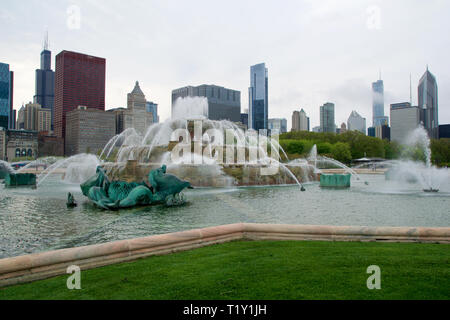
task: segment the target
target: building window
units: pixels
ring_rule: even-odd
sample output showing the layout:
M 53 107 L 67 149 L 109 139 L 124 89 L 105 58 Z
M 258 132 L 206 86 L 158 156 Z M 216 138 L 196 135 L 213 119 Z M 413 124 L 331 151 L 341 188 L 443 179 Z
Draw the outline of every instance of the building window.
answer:
M 16 148 L 15 155 L 16 157 L 20 157 L 20 148 Z
M 33 155 L 32 149 L 28 149 L 28 157 L 32 157 Z

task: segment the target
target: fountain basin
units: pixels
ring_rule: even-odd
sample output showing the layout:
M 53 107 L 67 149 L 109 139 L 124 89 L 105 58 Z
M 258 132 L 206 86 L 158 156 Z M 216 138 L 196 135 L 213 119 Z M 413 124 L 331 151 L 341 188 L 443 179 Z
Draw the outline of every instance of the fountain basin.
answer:
M 349 174 L 321 174 L 320 177 L 320 186 L 323 187 L 346 188 L 349 188 L 350 186 L 351 175 Z

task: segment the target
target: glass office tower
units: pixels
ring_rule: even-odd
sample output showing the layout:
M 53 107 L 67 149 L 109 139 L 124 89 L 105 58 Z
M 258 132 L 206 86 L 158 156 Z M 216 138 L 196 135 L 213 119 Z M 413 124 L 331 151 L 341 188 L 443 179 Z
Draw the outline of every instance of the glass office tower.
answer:
M 438 107 L 438 91 L 436 79 L 433 74 L 429 73 L 428 66 L 426 71 L 419 81 L 418 92 L 418 104 L 420 109 L 421 115 L 421 120 L 423 123 L 424 127 L 427 131 L 430 138 L 438 139 L 439 137 Z
M 158 108 L 158 104 L 154 103 L 150 101 L 147 101 L 146 104 L 146 110 L 147 112 L 151 112 L 153 116 L 153 123 L 159 123 Z
M 390 120 L 387 119 L 389 118 L 384 115 L 384 88 L 383 81 L 381 80 L 377 80 L 377 81 L 372 83 L 373 105 L 373 119 L 372 126 L 375 127 L 383 125 Z
M 320 132 L 331 132 L 335 133 L 336 131 L 335 118 L 335 107 L 333 103 L 328 102 L 321 106 L 320 107 Z
M 250 67 L 250 73 L 249 102 L 249 112 L 248 125 L 249 129 L 256 129 L 254 130 L 267 129 L 268 127 L 268 71 L 266 67 L 265 68 L 265 63 L 261 63 Z
M 14 129 L 13 104 L 12 100 L 13 92 L 13 72 L 9 70 L 9 64 L 0 63 L 0 127 L 7 129 Z

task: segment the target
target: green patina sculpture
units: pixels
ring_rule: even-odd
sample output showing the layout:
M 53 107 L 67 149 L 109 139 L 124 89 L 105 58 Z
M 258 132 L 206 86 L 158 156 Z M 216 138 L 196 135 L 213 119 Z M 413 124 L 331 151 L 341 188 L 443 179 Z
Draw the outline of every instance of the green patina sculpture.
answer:
M 150 171 L 149 176 L 150 185 L 144 182 L 139 183 L 135 182 L 115 181 L 109 181 L 102 167 L 98 166 L 96 171 L 96 175 L 89 179 L 80 186 L 83 194 L 101 208 L 111 210 L 115 209 L 156 204 L 167 203 L 179 199 L 179 195 L 182 190 L 186 188 L 192 188 L 189 182 L 180 180 L 175 176 L 170 174 L 166 174 L 166 165 L 161 166 L 163 167 Z
M 77 206 L 77 202 L 76 204 L 73 194 L 69 192 L 68 195 L 67 201 L 66 204 L 68 208 L 72 208 Z

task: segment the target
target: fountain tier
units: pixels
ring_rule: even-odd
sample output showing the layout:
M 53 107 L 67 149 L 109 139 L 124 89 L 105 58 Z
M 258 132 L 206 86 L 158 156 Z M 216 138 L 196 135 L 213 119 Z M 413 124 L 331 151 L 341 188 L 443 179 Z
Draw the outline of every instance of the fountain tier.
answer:
M 143 138 L 136 134 L 133 130 L 125 132 L 111 139 L 101 154 L 109 159 L 113 158 L 114 162 L 103 163 L 103 167 L 111 180 L 140 181 L 146 179 L 150 171 L 159 167 L 163 164 L 167 164 L 167 172 L 173 174 L 197 187 L 218 187 L 256 185 L 300 184 L 304 182 L 319 180 L 313 166 L 305 162 L 290 164 L 279 163 L 280 153 L 285 154 L 276 139 L 267 139 L 267 147 L 254 140 L 255 136 L 247 135 L 240 126 L 228 121 L 215 121 L 206 119 L 198 120 L 184 120 L 176 119 L 153 125 L 149 128 Z M 225 140 L 231 132 L 232 142 Z
M 277 173 L 272 175 L 261 175 L 261 165 L 228 165 L 206 164 L 197 165 L 193 164 L 169 164 L 167 167 L 167 172 L 175 175 L 180 178 L 189 182 L 196 187 L 220 187 L 239 186 L 262 185 L 273 185 L 296 184 L 297 182 L 293 176 L 300 182 L 317 181 L 318 177 L 312 166 L 286 166 L 286 168 L 280 167 Z M 130 182 L 139 182 L 148 179 L 148 174 L 153 170 L 161 166 L 161 163 L 140 163 L 136 160 L 129 160 L 125 164 L 109 163 L 102 164 L 110 180 L 120 180 Z

